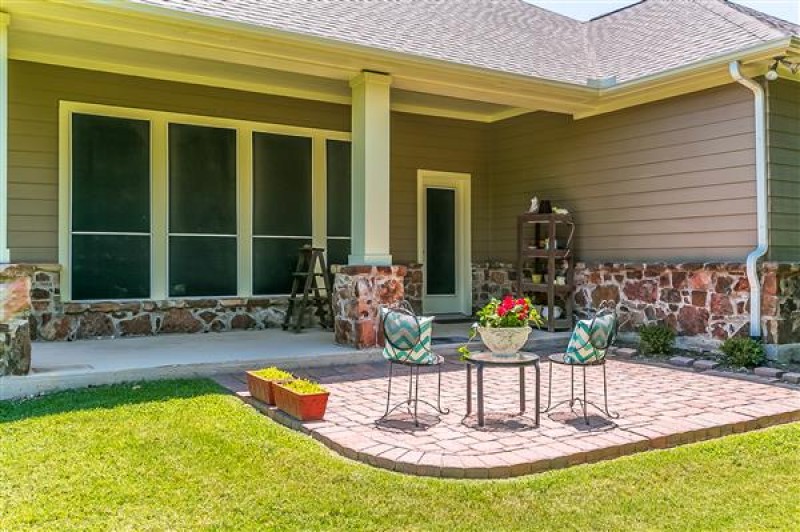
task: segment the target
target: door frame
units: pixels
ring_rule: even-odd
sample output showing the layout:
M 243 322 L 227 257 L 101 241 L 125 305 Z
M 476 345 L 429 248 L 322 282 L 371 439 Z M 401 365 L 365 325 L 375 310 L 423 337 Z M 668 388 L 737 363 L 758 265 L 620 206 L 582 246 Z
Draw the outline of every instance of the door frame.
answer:
M 456 283 L 459 307 L 456 311 L 468 315 L 472 314 L 471 216 L 471 174 L 465 173 L 418 169 L 417 174 L 417 261 L 423 265 L 423 277 L 422 298 L 424 311 L 427 288 L 427 264 L 425 258 L 426 226 L 426 212 L 425 189 L 429 186 L 438 186 L 455 190 L 456 196 L 456 235 L 455 239 L 456 251 Z

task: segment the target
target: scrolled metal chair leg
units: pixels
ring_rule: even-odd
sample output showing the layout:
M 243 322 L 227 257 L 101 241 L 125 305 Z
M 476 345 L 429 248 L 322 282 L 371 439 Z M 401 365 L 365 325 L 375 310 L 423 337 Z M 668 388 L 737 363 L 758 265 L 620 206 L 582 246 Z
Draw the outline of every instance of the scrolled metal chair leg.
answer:
M 389 367 L 389 371 L 388 386 L 387 395 L 386 410 L 383 417 L 385 418 L 389 414 L 391 401 L 391 394 L 392 382 L 393 368 L 394 364 L 390 362 Z
M 418 416 L 418 412 L 419 398 L 418 399 L 419 391 L 419 367 L 417 367 L 416 372 L 415 394 L 414 403 L 414 420 L 415 426 L 419 426 Z

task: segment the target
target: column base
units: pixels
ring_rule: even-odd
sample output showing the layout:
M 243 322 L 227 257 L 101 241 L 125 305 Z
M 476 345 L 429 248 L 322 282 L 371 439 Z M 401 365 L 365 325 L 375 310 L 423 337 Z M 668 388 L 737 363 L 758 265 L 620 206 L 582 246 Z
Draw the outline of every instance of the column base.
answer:
M 379 266 L 369 265 L 341 266 L 335 276 L 333 295 L 333 302 L 335 317 L 335 337 L 336 343 L 362 349 L 377 347 L 382 345 L 382 336 L 380 328 L 379 307 L 396 305 L 405 298 L 404 281 L 407 271 L 406 266 L 394 265 Z

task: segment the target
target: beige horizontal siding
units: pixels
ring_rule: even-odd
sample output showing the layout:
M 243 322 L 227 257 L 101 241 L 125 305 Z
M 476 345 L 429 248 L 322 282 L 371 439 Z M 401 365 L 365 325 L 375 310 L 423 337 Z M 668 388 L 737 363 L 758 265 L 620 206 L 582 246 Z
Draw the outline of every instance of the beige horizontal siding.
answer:
M 350 130 L 350 110 L 348 106 L 185 84 L 17 61 L 11 61 L 9 76 L 9 244 L 13 261 L 56 261 L 58 257 L 57 243 L 58 223 L 58 109 L 60 100 L 66 100 L 194 114 L 344 131 Z
M 768 83 L 769 107 L 769 167 L 770 171 L 769 190 L 769 210 L 770 242 L 769 257 L 773 260 L 800 260 L 800 83 L 784 80 Z
M 742 259 L 755 243 L 755 194 L 752 96 L 740 87 L 732 85 L 578 121 L 562 115 L 533 113 L 490 125 L 491 148 L 488 153 L 492 212 L 492 253 L 500 259 L 511 260 L 516 252 L 515 216 L 526 209 L 533 194 L 572 210 L 577 221 L 576 250 L 582 260 L 691 260 Z
M 473 257 L 486 258 L 489 252 L 489 205 L 487 196 L 488 182 L 485 171 L 485 160 L 483 152 L 485 126 L 480 123 L 394 112 L 391 118 L 391 250 L 395 261 L 402 262 L 412 262 L 417 260 L 417 173 L 419 169 L 466 173 L 471 174 L 472 204 L 472 237 Z

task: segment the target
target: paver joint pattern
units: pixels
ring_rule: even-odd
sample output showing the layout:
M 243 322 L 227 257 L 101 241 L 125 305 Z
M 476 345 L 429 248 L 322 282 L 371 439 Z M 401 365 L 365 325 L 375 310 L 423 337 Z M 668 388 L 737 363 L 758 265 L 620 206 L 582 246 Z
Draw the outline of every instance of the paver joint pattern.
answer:
M 384 421 L 379 421 L 386 405 L 387 363 L 381 363 L 320 368 L 296 373 L 322 382 L 331 393 L 325 421 L 302 423 L 250 398 L 242 374 L 221 376 L 216 380 L 272 418 L 317 439 L 341 455 L 385 469 L 417 475 L 457 478 L 491 478 L 510 477 L 612 458 L 651 449 L 659 449 L 800 420 L 800 388 L 747 381 L 632 362 L 608 361 L 609 406 L 620 413 L 620 419 L 605 420 L 596 411 L 587 427 L 577 407 L 542 415 L 540 428 L 533 427 L 533 379 L 528 380 L 529 413 L 519 416 L 518 370 L 492 367 L 485 372 L 486 427 L 479 428 L 474 415 L 466 417 L 466 373 L 463 363 L 454 358 L 446 360 L 442 378 L 442 404 L 450 409 L 449 415 L 436 415 L 420 406 L 420 427 L 414 427 L 411 416 L 401 409 Z M 569 397 L 569 368 L 555 367 L 553 373 L 553 402 Z M 587 369 L 588 395 L 594 399 L 602 399 L 600 368 Z M 420 376 L 420 397 L 435 398 L 437 374 L 430 372 Z M 543 363 L 541 396 L 546 402 L 548 382 L 547 363 Z M 405 375 L 397 374 L 395 391 L 402 393 Z M 582 386 L 576 378 L 576 394 L 582 393 Z

